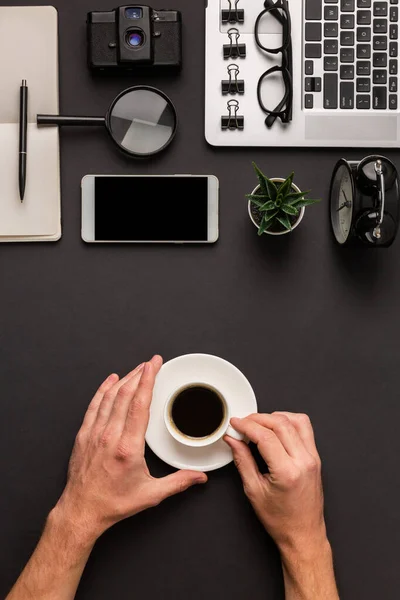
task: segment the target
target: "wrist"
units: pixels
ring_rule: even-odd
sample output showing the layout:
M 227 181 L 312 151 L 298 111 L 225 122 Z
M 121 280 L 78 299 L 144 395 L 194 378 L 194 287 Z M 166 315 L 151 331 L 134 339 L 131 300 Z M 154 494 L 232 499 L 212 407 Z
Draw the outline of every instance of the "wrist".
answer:
M 55 533 L 57 537 L 59 536 L 75 551 L 79 553 L 90 553 L 96 541 L 101 534 L 94 529 L 89 522 L 85 521 L 81 516 L 76 516 L 66 507 L 62 497 L 50 513 L 46 523 L 45 532 Z
M 340 600 L 336 584 L 335 577 L 332 550 L 327 536 L 322 534 L 304 541 L 298 540 L 291 544 L 280 548 L 285 586 L 286 597 L 295 599 L 310 600 L 317 598 L 324 598 L 324 600 Z
M 293 562 L 306 562 L 311 563 L 322 560 L 332 560 L 332 552 L 330 543 L 327 536 L 325 526 L 319 531 L 317 531 L 307 536 L 301 536 L 293 537 L 278 545 L 283 562 L 289 564 Z

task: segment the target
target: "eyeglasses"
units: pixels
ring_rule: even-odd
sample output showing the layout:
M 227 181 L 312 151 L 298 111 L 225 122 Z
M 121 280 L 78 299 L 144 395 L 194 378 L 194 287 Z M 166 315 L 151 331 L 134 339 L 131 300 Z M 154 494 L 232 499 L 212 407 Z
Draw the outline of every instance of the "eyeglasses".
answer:
M 257 95 L 259 104 L 262 110 L 268 115 L 264 122 L 269 129 L 273 126 L 277 118 L 281 119 L 282 123 L 289 123 L 292 119 L 293 93 L 293 61 L 291 31 L 291 22 L 289 9 L 287 0 L 278 0 L 274 4 L 273 0 L 265 0 L 264 9 L 259 15 L 255 24 L 255 39 L 259 48 L 265 52 L 275 55 L 281 53 L 282 55 L 282 62 L 281 66 L 275 66 L 269 69 L 262 74 L 259 80 L 257 88 Z M 261 42 L 262 30 L 262 22 L 268 20 L 269 24 L 274 18 L 282 27 L 282 44 L 275 47 L 267 47 Z M 265 92 L 269 88 L 271 92 L 274 88 L 276 76 L 280 78 L 283 90 L 283 96 L 275 108 L 267 107 L 265 99 L 269 97 L 270 93 Z

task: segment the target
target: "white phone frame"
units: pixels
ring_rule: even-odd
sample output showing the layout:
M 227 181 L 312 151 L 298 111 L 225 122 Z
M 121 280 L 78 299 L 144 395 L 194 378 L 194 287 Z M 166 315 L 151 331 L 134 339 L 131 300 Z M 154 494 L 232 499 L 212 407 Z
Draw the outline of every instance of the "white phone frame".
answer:
M 170 175 L 116 175 L 108 174 L 94 175 L 87 175 L 83 178 L 81 183 L 82 201 L 82 224 L 81 235 L 84 242 L 89 243 L 122 243 L 145 244 L 211 244 L 217 242 L 219 235 L 219 181 L 217 177 L 213 175 L 178 174 Z M 208 237 L 207 241 L 187 241 L 183 240 L 169 241 L 133 241 L 129 240 L 125 241 L 109 241 L 95 240 L 95 221 L 94 217 L 95 205 L 95 179 L 102 177 L 147 178 L 160 177 L 183 178 L 208 178 Z

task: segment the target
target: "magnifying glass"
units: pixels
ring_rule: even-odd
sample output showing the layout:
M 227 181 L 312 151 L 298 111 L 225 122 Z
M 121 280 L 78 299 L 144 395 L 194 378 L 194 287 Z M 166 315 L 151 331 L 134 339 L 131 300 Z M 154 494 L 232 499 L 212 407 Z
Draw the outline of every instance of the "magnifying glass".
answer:
M 128 155 L 135 157 L 149 157 L 165 149 L 172 141 L 175 135 L 177 126 L 177 118 L 175 108 L 171 101 L 164 93 L 157 89 L 149 86 L 135 86 L 124 91 L 116 97 L 110 106 L 105 117 L 83 117 L 48 115 L 37 115 L 37 125 L 80 126 L 105 126 L 115 144 Z

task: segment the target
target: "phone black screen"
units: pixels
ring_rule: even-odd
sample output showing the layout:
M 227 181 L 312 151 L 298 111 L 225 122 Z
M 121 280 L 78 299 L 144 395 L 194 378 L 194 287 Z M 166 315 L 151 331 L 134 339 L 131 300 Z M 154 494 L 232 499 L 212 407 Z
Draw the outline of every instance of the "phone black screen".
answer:
M 208 241 L 208 179 L 204 177 L 95 177 L 95 241 L 102 241 Z

